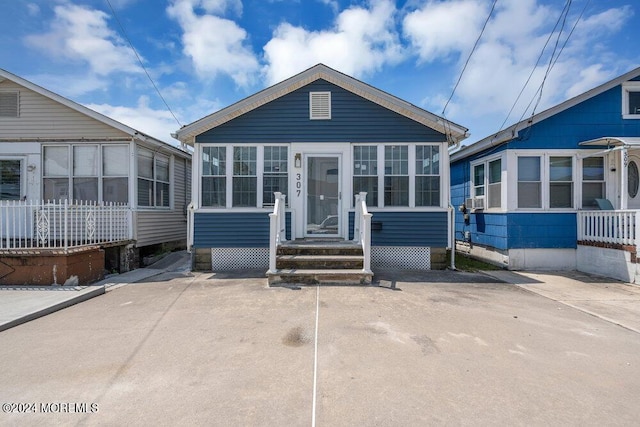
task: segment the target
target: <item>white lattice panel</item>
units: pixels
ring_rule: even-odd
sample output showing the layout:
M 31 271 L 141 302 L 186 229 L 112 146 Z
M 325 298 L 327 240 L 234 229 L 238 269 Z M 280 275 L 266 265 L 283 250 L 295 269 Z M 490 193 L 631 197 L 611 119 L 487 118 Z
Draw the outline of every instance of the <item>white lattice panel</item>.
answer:
M 406 269 L 427 270 L 431 270 L 430 247 L 383 247 L 375 246 L 371 248 L 371 263 L 373 269 L 378 269 L 389 268 L 393 269 L 402 268 Z
M 229 270 L 250 269 L 261 268 L 268 269 L 269 261 L 269 248 L 212 248 L 212 271 Z

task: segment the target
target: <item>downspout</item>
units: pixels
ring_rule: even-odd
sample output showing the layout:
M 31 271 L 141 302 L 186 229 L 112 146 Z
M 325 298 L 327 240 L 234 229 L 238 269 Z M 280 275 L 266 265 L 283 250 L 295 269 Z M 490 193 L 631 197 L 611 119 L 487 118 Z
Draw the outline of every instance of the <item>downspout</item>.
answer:
M 456 245 L 455 240 L 455 209 L 450 203 L 448 207 L 450 213 L 449 217 L 450 225 L 449 230 L 450 228 L 450 236 L 449 236 L 451 243 L 450 245 L 451 249 L 451 260 L 450 269 L 454 271 L 456 270 L 455 263 L 455 249 Z

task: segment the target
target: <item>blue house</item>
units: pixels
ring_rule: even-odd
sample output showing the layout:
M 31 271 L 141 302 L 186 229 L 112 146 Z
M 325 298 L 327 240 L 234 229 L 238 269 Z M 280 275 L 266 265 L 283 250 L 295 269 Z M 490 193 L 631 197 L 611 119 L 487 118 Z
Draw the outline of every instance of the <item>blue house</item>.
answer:
M 181 141 L 194 147 L 191 240 L 200 268 L 213 269 L 274 268 L 269 259 L 281 244 L 302 241 L 370 243 L 370 260 L 373 266 L 395 266 L 426 269 L 444 264 L 445 249 L 448 245 L 449 161 L 448 148 L 466 137 L 467 129 L 330 68 L 320 64 L 182 128 L 175 135 Z M 277 216 L 275 231 L 269 224 Z
M 575 269 L 635 282 L 637 275 L 636 257 L 638 244 L 636 233 L 640 203 L 639 185 L 640 147 L 640 67 L 617 78 L 451 154 L 451 202 L 457 207 L 455 232 L 458 249 L 513 269 Z

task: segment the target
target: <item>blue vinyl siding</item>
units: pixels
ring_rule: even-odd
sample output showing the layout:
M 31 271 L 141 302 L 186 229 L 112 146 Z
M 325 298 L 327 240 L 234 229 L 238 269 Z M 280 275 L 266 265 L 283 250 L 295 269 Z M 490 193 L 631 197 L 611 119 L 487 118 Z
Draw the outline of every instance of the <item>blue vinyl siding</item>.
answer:
M 507 224 L 509 232 L 508 243 L 510 249 L 533 248 L 571 248 L 575 249 L 577 246 L 577 226 L 575 213 L 541 213 L 537 214 L 525 213 L 509 213 L 507 216 Z
M 384 212 L 378 211 L 372 213 L 372 222 L 381 222 L 382 230 L 372 231 L 372 246 L 394 246 L 447 247 L 448 239 L 448 212 Z M 353 240 L 354 212 L 349 212 L 349 238 Z
M 202 213 L 196 212 L 194 216 L 194 248 L 222 248 L 227 247 L 240 248 L 245 247 L 249 248 L 269 247 L 269 217 L 267 212 L 247 213 Z M 286 213 L 286 230 L 287 238 L 290 238 L 291 224 L 291 214 Z
M 264 143 L 309 142 L 439 142 L 446 140 L 444 135 L 428 127 L 394 112 L 323 80 L 318 80 L 201 134 L 196 137 L 196 143 Z M 332 100 L 332 120 L 309 120 L 309 92 L 330 91 Z

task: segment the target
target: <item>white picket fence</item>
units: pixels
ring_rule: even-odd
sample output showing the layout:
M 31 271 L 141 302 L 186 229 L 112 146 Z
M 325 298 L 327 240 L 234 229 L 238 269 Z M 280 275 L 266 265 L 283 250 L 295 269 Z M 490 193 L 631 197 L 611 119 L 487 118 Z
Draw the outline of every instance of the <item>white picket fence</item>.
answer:
M 638 247 L 639 244 L 637 228 L 640 218 L 640 210 L 601 210 L 599 211 L 579 211 L 577 214 L 578 236 L 578 241 L 596 242 L 608 244 L 629 245 Z
M 80 201 L 57 200 L 53 201 L 0 201 L 0 250 L 58 249 L 65 250 L 86 246 L 101 245 L 131 240 L 133 236 L 131 208 L 127 204 L 109 203 L 101 203 L 93 201 Z

